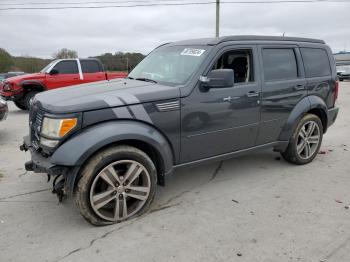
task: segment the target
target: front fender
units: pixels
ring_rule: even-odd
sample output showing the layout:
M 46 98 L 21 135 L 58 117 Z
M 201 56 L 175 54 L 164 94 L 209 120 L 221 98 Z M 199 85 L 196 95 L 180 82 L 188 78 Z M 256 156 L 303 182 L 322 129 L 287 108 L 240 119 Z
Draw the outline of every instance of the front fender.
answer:
M 110 144 L 125 140 L 136 140 L 144 142 L 150 145 L 156 149 L 162 157 L 165 174 L 171 171 L 173 167 L 173 154 L 169 143 L 165 137 L 157 130 L 153 127 L 144 123 L 140 122 L 125 120 L 106 122 L 89 127 L 71 138 L 61 145 L 54 153 L 51 158 L 51 163 L 55 165 L 66 166 L 80 166 L 94 153 L 100 149 Z
M 20 86 L 24 89 L 25 89 L 25 86 L 38 86 L 40 89 L 40 91 L 43 91 L 47 89 L 45 85 L 42 81 L 38 80 L 32 80 L 28 79 L 30 80 L 24 80 L 20 82 Z

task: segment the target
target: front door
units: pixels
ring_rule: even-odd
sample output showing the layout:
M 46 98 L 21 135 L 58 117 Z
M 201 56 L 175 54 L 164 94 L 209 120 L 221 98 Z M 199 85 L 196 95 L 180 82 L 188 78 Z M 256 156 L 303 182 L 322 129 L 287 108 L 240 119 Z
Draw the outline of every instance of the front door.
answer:
M 181 162 L 183 163 L 248 148 L 254 146 L 257 135 L 258 126 L 260 119 L 260 84 L 258 72 L 258 66 L 257 51 L 255 46 L 241 46 L 234 49 L 230 48 L 225 48 L 218 53 L 216 58 L 210 66 L 206 73 L 214 69 L 230 69 L 234 70 L 235 80 L 234 86 L 225 88 L 220 88 L 202 89 L 200 82 L 188 97 L 182 98 L 181 103 Z
M 65 60 L 58 62 L 51 71 L 56 69 L 57 74 L 47 74 L 46 77 L 47 86 L 51 89 L 57 88 L 74 85 L 83 84 L 82 80 L 80 76 L 78 67 L 77 60 Z

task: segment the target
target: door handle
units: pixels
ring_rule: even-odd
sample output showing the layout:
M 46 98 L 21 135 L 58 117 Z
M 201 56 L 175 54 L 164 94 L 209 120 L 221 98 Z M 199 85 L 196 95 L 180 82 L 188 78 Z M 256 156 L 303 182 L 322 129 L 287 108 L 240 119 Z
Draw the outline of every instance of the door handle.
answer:
M 224 102 L 231 102 L 232 101 L 232 97 L 230 96 L 226 97 L 222 99 Z
M 73 78 L 74 80 L 78 80 L 80 78 Z
M 249 97 L 255 97 L 259 96 L 259 92 L 255 91 L 248 91 L 250 92 L 246 93 L 246 96 Z
M 296 90 L 304 90 L 305 89 L 305 85 L 301 84 L 297 84 L 294 88 Z

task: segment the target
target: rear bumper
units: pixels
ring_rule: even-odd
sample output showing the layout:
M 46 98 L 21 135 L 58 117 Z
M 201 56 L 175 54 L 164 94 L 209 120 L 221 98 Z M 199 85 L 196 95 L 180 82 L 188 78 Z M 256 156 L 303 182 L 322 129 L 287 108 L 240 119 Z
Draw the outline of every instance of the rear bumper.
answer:
M 328 115 L 327 120 L 328 118 L 328 124 L 327 128 L 332 125 L 335 121 L 338 115 L 339 109 L 338 107 L 334 107 L 334 108 L 328 110 L 327 115 Z

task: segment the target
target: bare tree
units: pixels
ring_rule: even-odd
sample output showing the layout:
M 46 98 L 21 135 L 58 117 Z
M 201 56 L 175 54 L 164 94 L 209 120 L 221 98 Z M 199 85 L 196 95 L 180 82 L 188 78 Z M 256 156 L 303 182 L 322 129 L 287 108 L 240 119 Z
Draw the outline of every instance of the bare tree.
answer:
M 78 58 L 78 53 L 76 51 L 67 49 L 68 48 L 62 48 L 62 49 L 53 54 L 53 58 L 56 59 L 61 59 L 74 58 Z

